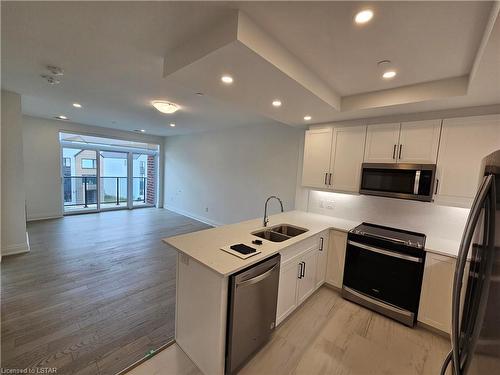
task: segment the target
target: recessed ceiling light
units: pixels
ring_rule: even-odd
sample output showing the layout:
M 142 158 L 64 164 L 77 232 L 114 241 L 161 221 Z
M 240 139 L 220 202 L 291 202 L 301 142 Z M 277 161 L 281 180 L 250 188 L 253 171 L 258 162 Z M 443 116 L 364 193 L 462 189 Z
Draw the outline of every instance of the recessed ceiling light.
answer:
M 368 9 L 358 12 L 355 16 L 355 22 L 358 24 L 363 24 L 369 22 L 373 17 L 373 11 Z
M 174 127 L 177 125 L 174 123 L 170 123 L 170 127 Z
M 227 75 L 223 75 L 221 78 L 221 81 L 226 84 L 232 84 L 233 82 L 233 78 L 231 76 Z
M 73 107 L 78 108 L 82 108 L 82 105 L 78 103 L 73 103 L 73 105 L 72 103 Z
M 134 131 L 135 132 L 140 133 L 144 133 L 147 131 L 144 129 L 136 129 L 132 131 Z
M 389 79 L 393 78 L 397 75 L 396 71 L 392 70 L 387 70 L 389 71 L 385 71 L 382 76 L 385 79 Z
M 305 115 L 307 116 L 304 116 L 304 120 L 307 121 L 309 121 L 313 118 L 309 115 Z
M 158 111 L 159 111 L 166 114 L 170 114 L 174 113 L 181 108 L 177 105 L 177 104 L 166 101 L 160 100 L 156 100 L 151 103 Z
M 272 102 L 272 105 L 275 107 L 279 107 L 283 104 L 282 103 L 280 100 L 276 99 Z
M 54 117 L 57 119 L 62 120 L 68 120 L 68 117 L 63 115 L 59 115 Z
M 202 96 L 205 94 L 201 92 L 197 92 L 196 95 L 198 96 Z

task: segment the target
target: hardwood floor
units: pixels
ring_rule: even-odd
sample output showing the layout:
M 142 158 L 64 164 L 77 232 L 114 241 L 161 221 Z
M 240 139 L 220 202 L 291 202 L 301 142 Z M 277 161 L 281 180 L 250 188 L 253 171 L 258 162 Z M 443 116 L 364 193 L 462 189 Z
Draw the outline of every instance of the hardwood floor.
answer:
M 115 374 L 143 357 L 147 351 L 157 348 L 174 338 L 175 266 L 176 252 L 160 241 L 163 237 L 205 229 L 207 225 L 163 209 L 144 208 L 135 210 L 116 211 L 74 216 L 29 223 L 28 227 L 31 249 L 30 253 L 2 258 L 1 267 L 1 364 L 3 368 L 57 367 L 57 374 Z
M 449 340 L 419 327 L 412 329 L 341 298 L 338 292 L 323 286 L 300 308 L 278 327 L 269 343 L 240 371 L 238 375 L 283 375 L 287 374 L 302 375 L 435 375 L 439 373 L 442 362 L 450 348 Z M 174 344 L 131 371 L 126 375 L 202 375 L 197 367 L 176 344 Z

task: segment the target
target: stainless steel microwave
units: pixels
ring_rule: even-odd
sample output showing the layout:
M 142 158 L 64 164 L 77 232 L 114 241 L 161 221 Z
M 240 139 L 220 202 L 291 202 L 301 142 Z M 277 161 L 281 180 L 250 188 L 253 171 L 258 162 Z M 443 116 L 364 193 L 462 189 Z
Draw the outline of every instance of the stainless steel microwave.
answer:
M 436 164 L 396 164 L 362 163 L 362 176 L 361 180 L 360 193 L 363 194 L 397 198 L 424 201 L 432 201 L 436 167 Z

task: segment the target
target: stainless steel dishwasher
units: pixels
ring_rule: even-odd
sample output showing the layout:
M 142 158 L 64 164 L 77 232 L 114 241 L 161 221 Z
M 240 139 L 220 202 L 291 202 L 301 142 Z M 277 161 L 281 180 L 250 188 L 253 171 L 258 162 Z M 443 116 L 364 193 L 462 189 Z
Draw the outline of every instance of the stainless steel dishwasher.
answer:
M 280 255 L 278 254 L 234 275 L 230 276 L 229 283 L 228 317 L 227 328 L 225 374 L 234 374 L 266 343 L 275 327 L 276 317 L 280 262 Z

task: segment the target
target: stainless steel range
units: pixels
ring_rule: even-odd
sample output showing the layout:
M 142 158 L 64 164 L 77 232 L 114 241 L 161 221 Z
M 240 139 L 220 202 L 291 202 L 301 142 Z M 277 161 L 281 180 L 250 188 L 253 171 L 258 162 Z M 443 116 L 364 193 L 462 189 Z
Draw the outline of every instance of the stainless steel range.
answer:
M 348 235 L 342 293 L 343 297 L 347 299 L 397 320 L 409 326 L 414 326 L 417 316 L 425 257 L 425 242 L 426 236 L 422 234 L 368 223 L 364 223 L 351 230 Z

